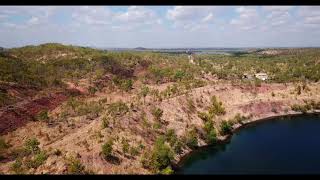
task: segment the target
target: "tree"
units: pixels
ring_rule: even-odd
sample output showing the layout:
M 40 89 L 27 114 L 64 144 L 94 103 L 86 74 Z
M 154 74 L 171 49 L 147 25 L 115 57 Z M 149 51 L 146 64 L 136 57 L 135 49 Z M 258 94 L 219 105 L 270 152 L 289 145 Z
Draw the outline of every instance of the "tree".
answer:
M 160 136 L 156 141 L 151 152 L 152 153 L 145 153 L 143 156 L 141 160 L 143 167 L 153 170 L 154 172 L 158 172 L 169 166 L 173 158 L 173 153 L 169 146 L 166 144 L 165 143 L 165 138 L 166 137 Z
M 225 120 L 221 122 L 221 127 L 220 125 L 221 129 L 221 134 L 224 135 L 230 134 L 232 132 L 232 128 L 231 124 L 227 121 L 225 121 Z
M 187 132 L 186 139 L 186 144 L 189 148 L 193 149 L 197 147 L 198 146 L 198 142 L 196 130 L 194 127 L 192 130 Z
M 130 146 L 127 140 L 123 138 L 122 141 L 122 149 L 124 154 L 128 153 L 129 151 Z
M 143 98 L 145 104 L 145 97 L 148 95 L 149 91 L 150 91 L 148 86 L 144 85 L 141 89 L 141 90 L 140 94 Z

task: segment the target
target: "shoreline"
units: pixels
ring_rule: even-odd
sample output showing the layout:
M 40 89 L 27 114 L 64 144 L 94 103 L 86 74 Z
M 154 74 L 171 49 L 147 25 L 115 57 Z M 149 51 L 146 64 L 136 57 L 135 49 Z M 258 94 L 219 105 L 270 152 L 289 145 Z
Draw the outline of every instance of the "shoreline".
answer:
M 233 125 L 232 133 L 225 136 L 222 136 L 218 137 L 216 145 L 217 144 L 223 144 L 228 143 L 231 139 L 234 133 L 235 133 L 249 126 L 264 122 L 270 120 L 277 119 L 275 118 L 288 117 L 297 116 L 305 114 L 308 115 L 320 115 L 320 110 L 312 110 L 314 111 L 309 111 L 304 113 L 302 112 L 296 112 L 280 113 L 276 115 L 263 117 L 244 121 L 241 124 L 239 123 Z M 174 163 L 171 164 L 171 165 L 175 172 L 176 170 L 181 168 L 183 164 L 184 160 L 197 151 L 211 146 L 213 145 L 207 144 L 203 145 L 199 145 L 196 149 L 190 149 L 186 151 L 182 154 L 178 156 Z

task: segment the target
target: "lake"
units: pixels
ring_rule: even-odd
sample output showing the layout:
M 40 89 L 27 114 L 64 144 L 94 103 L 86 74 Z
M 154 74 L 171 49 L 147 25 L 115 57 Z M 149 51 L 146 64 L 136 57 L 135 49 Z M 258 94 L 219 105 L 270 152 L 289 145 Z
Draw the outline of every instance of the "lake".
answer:
M 247 127 L 240 130 L 234 134 L 228 143 L 199 149 L 189 155 L 181 162 L 182 166 L 176 173 L 179 174 L 320 174 L 320 115 L 298 115 L 300 116 L 285 117 L 277 118 L 252 124 Z

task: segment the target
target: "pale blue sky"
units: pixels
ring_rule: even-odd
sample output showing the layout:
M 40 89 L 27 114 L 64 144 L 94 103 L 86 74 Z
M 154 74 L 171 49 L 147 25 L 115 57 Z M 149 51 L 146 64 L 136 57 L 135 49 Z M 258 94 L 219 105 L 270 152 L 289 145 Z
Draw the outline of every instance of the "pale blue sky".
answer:
M 86 46 L 105 47 L 115 47 L 132 48 L 140 46 L 152 48 L 195 47 L 259 47 L 282 46 L 320 46 L 320 6 L 236 6 L 120 6 L 7 6 L 0 6 L 0 47 L 12 47 L 53 42 Z

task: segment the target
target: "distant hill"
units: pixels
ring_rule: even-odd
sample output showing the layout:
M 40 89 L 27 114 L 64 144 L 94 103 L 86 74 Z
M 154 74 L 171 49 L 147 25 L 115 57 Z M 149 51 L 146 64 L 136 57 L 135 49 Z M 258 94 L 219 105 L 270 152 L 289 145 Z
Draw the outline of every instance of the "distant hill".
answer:
M 59 44 L 60 43 L 47 43 L 45 44 L 38 45 L 36 46 L 30 45 L 22 47 L 9 49 L 6 53 L 7 56 L 24 60 L 32 60 L 43 61 L 55 59 L 66 58 L 71 58 L 71 59 L 75 58 L 84 57 L 90 54 L 93 54 L 100 51 L 98 50 L 86 47 L 75 46 Z
M 147 50 L 147 48 L 141 47 L 137 47 L 133 49 L 137 50 Z

